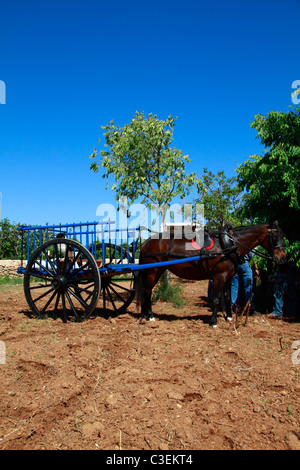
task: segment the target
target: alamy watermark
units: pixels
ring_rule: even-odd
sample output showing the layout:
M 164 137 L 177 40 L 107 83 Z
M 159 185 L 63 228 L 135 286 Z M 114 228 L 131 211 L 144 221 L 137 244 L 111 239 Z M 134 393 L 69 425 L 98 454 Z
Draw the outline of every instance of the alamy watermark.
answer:
M 104 223 L 115 222 L 116 226 L 124 230 L 135 231 L 139 226 L 147 239 L 150 235 L 153 239 L 161 237 L 164 239 L 170 238 L 171 229 L 175 239 L 180 239 L 185 238 L 187 241 L 186 249 L 192 249 L 192 239 L 202 248 L 204 240 L 204 204 L 199 204 L 193 205 L 189 203 L 185 204 L 173 204 L 168 207 L 160 207 L 154 204 L 149 207 L 141 203 L 135 203 L 128 206 L 126 197 L 119 200 L 118 209 L 112 204 L 102 204 L 97 207 L 96 216 L 100 217 L 99 226 L 99 233 L 101 233 L 101 227 Z
M 291 93 L 291 97 L 293 104 L 298 105 L 300 102 L 300 80 L 294 80 L 291 87 L 294 91 Z
M 6 104 L 6 86 L 4 81 L 0 80 L 0 104 Z
M 300 340 L 298 340 L 293 342 L 291 347 L 296 350 L 292 355 L 292 363 L 295 365 L 299 365 L 300 363 Z
M 0 341 L 0 365 L 6 364 L 6 350 L 5 343 L 2 341 Z

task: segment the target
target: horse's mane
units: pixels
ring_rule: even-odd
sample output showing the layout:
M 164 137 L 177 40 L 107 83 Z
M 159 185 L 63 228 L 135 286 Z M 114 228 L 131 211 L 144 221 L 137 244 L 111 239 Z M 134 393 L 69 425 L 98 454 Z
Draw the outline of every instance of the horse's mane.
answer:
M 240 232 L 250 230 L 256 228 L 262 227 L 266 225 L 267 224 L 257 224 L 255 225 L 248 225 L 244 226 L 244 225 L 232 228 L 233 231 L 236 232 Z
M 233 230 L 232 231 L 236 233 L 242 234 L 244 232 L 249 231 L 252 229 L 256 229 L 264 226 L 268 224 L 261 224 L 243 225 L 236 227 L 232 227 L 231 225 L 225 224 L 223 227 L 218 230 L 217 229 L 213 229 L 208 226 L 204 225 L 204 230 L 208 232 L 211 236 L 216 237 L 218 237 L 220 232 Z M 182 236 L 184 233 L 184 229 L 187 229 L 191 231 L 191 232 L 195 232 L 195 228 L 194 226 L 184 227 L 183 225 L 178 227 L 170 226 L 168 227 L 170 235 L 173 236 L 176 230 L 182 230 Z

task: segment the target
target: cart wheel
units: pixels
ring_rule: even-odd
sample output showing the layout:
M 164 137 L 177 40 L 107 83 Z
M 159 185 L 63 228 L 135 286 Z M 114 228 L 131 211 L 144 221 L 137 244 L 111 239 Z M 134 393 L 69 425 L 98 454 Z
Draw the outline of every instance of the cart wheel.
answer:
M 136 293 L 136 273 L 131 271 L 124 270 L 123 272 L 115 273 L 101 274 L 102 299 L 103 301 L 102 306 L 105 311 L 111 310 L 115 313 L 122 313 L 132 302 Z M 125 249 L 122 250 L 121 246 L 110 243 L 105 243 L 105 265 L 116 264 L 120 264 L 127 260 L 129 264 L 134 262 L 133 256 Z M 98 259 L 102 259 L 102 248 L 97 255 Z
M 40 318 L 44 318 L 48 315 L 62 316 L 63 321 L 66 322 L 69 316 L 74 316 L 76 321 L 81 321 L 85 319 L 92 313 L 98 302 L 101 286 L 101 281 L 98 267 L 91 253 L 82 245 L 74 240 L 64 239 L 53 239 L 40 246 L 30 258 L 24 274 L 24 290 L 27 302 L 32 312 Z

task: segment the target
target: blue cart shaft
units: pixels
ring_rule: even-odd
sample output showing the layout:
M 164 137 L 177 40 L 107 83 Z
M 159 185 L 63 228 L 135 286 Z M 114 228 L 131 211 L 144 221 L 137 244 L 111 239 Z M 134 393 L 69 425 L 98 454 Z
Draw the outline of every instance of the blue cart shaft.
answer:
M 167 267 L 172 265 L 179 264 L 187 263 L 195 261 L 199 261 L 201 257 L 199 256 L 193 256 L 195 257 L 191 257 L 160 262 L 151 263 L 143 264 L 127 264 L 111 265 L 107 266 L 108 270 L 112 270 L 118 272 L 120 272 L 128 270 L 132 271 L 136 271 L 154 268 Z

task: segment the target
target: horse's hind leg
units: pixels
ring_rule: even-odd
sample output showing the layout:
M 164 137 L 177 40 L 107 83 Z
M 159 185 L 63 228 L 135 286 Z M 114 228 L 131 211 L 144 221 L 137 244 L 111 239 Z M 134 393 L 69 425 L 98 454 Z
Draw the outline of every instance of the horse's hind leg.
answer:
M 143 317 L 148 321 L 155 321 L 154 315 L 152 311 L 152 302 L 151 304 L 152 292 L 154 287 L 165 270 L 159 269 L 153 270 L 145 270 L 142 277 L 143 287 L 144 288 L 143 297 L 141 304 L 141 312 Z
M 226 289 L 224 295 L 225 300 L 226 316 L 227 314 L 226 319 L 229 323 L 230 322 L 232 321 L 232 317 L 231 300 L 230 289 Z
M 217 326 L 217 316 L 219 308 L 220 303 L 219 300 L 219 296 L 214 294 L 213 297 L 213 306 L 211 319 L 210 324 L 211 327 L 216 328 Z
M 142 317 L 146 319 L 148 321 L 154 321 L 154 317 L 151 306 L 151 302 L 152 292 L 153 286 L 148 286 L 148 284 L 144 282 L 147 279 L 146 276 L 143 276 L 143 283 L 144 287 L 143 296 L 141 303 L 141 311 Z
M 221 278 L 217 277 L 219 278 L 214 278 L 213 297 L 212 299 L 213 303 L 212 315 L 211 319 L 210 324 L 211 327 L 216 328 L 217 326 L 217 316 L 221 303 L 222 305 L 223 295 L 223 291 L 225 283 L 222 277 Z

